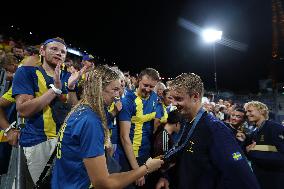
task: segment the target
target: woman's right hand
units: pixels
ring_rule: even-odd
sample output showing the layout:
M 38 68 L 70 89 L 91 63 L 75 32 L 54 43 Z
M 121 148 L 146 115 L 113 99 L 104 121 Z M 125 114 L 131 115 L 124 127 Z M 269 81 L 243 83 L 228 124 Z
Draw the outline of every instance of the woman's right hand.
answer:
M 151 157 L 145 162 L 147 163 L 145 163 L 148 168 L 148 173 L 154 172 L 155 170 L 159 169 L 164 162 L 163 160 L 159 159 L 152 159 Z

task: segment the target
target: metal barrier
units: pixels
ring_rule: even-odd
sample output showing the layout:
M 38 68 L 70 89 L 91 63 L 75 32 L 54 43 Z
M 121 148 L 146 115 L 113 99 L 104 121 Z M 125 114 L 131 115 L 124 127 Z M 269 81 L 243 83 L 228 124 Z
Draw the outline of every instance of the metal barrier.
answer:
M 0 96 L 2 96 L 6 91 L 6 70 L 2 68 L 0 68 Z
M 25 159 L 23 149 L 18 143 L 17 147 L 13 147 L 12 149 L 10 161 L 8 170 L 7 174 L 6 174 L 1 177 L 1 182 L 0 189 L 26 189 L 26 181 L 27 173 L 28 173 Z M 20 129 L 24 127 L 24 119 L 17 116 L 17 128 Z

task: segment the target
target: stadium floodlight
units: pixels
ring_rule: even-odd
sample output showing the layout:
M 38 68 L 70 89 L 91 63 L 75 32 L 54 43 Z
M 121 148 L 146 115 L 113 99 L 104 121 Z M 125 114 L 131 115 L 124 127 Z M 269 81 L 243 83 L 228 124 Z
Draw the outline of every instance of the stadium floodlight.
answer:
M 82 56 L 81 52 L 78 51 L 71 48 L 67 48 L 67 51 L 72 54 L 79 55 L 77 56 Z
M 213 29 L 209 28 L 211 29 L 206 29 L 202 31 L 202 36 L 205 42 L 212 43 L 216 42 L 217 41 L 221 40 L 222 36 L 222 31 L 220 31 Z
M 207 43 L 212 43 L 213 55 L 214 72 L 214 77 L 215 89 L 218 96 L 217 76 L 217 70 L 216 61 L 215 48 L 215 44 L 216 42 L 221 40 L 222 36 L 222 31 L 220 31 L 210 28 L 206 29 L 205 28 L 202 32 L 202 36 L 203 40 Z

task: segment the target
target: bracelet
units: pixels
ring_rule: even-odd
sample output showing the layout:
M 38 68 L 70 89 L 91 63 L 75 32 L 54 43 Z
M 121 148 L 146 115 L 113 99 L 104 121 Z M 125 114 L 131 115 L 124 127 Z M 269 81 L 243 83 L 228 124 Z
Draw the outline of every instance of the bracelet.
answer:
M 67 91 L 70 92 L 76 92 L 75 88 L 73 89 L 69 89 L 71 88 L 67 87 Z
M 146 169 L 146 175 L 150 174 L 149 173 L 149 168 L 146 163 L 146 162 L 142 165 L 145 165 Z
M 50 84 L 49 86 L 50 86 L 53 91 L 54 91 L 56 95 L 61 95 L 62 93 L 62 91 L 54 86 L 54 84 Z

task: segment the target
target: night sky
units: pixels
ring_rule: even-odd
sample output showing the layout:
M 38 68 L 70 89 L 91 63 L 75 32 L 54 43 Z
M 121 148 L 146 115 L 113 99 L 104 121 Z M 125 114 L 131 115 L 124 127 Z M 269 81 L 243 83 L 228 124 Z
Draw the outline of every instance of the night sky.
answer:
M 86 50 L 92 54 L 105 58 L 110 62 L 115 62 L 124 71 L 129 70 L 132 74 L 137 73 L 142 69 L 148 67 L 156 68 L 163 77 L 174 77 L 183 72 L 193 72 L 199 74 L 205 82 L 205 88 L 214 90 L 214 70 L 212 45 L 204 44 L 200 36 L 179 26 L 177 20 L 183 18 L 201 27 L 214 26 L 223 31 L 223 36 L 248 45 L 246 52 L 241 52 L 219 44 L 215 45 L 217 72 L 218 88 L 231 90 L 238 92 L 249 90 L 255 92 L 258 88 L 258 79 L 267 79 L 269 72 L 269 66 L 271 62 L 271 2 L 266 0 L 197 0 L 193 1 L 177 0 L 145 0 L 143 1 L 108 1 L 104 3 L 88 3 L 81 1 L 63 4 L 49 2 L 47 6 L 42 5 L 41 8 L 15 7 L 13 16 L 7 17 L 1 25 L 1 29 L 5 29 L 8 25 L 13 24 L 19 26 L 25 39 L 30 39 L 34 43 L 39 43 L 50 37 L 59 36 L 64 38 L 66 42 Z M 34 33 L 30 36 L 26 34 L 29 30 Z

